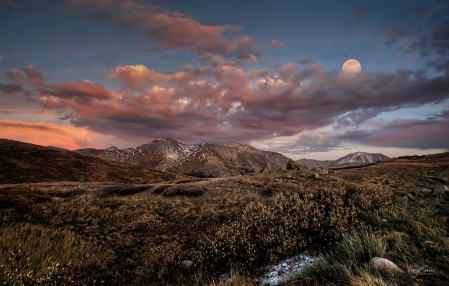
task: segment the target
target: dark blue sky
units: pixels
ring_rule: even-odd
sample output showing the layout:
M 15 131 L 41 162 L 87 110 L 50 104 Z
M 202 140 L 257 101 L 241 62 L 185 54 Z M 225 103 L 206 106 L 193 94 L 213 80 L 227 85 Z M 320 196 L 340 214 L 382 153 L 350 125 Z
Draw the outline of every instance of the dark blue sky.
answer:
M 188 143 L 227 141 L 247 142 L 261 148 L 282 152 L 292 157 L 333 158 L 355 149 L 384 152 L 391 156 L 420 152 L 424 153 L 447 150 L 449 139 L 447 128 L 448 89 L 449 14 L 448 1 L 169 1 L 81 0 L 0 0 L 0 128 L 8 138 L 73 148 L 86 146 L 105 147 L 113 144 L 125 147 L 166 136 Z M 350 58 L 361 62 L 362 72 L 350 78 L 341 73 L 342 64 Z M 44 130 L 66 130 L 67 135 L 52 142 L 45 141 Z M 426 139 L 415 136 L 422 126 L 430 126 Z M 399 136 L 393 130 L 402 130 L 404 134 Z

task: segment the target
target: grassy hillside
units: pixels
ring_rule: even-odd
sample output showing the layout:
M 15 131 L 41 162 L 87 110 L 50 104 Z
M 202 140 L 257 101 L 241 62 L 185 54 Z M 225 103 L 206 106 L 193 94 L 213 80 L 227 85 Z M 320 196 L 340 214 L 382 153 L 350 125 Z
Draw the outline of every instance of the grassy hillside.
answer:
M 172 180 L 182 178 L 182 176 L 160 171 L 148 169 L 142 167 L 108 161 L 70 151 L 52 147 L 46 147 L 10 140 L 0 139 L 0 184 L 29 183 L 66 181 L 87 182 L 111 182 L 134 183 L 149 183 Z

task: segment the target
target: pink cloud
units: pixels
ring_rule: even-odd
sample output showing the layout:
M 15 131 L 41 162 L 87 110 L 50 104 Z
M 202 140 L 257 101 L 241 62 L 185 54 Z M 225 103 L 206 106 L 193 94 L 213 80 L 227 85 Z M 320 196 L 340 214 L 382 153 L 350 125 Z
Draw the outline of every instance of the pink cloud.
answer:
M 66 4 L 73 6 L 86 8 L 94 13 L 101 13 L 107 16 L 109 20 L 115 23 L 131 29 L 136 29 L 144 31 L 144 37 L 161 44 L 163 49 L 171 49 L 176 48 L 203 53 L 206 51 L 227 56 L 234 54 L 238 55 L 250 53 L 253 54 L 257 53 L 256 46 L 249 37 L 235 37 L 231 39 L 226 38 L 222 35 L 227 31 L 234 32 L 240 31 L 241 27 L 230 25 L 211 26 L 202 24 L 191 18 L 183 14 L 169 11 L 161 12 L 162 8 L 146 4 L 141 4 L 135 1 L 111 0 L 66 0 Z
M 275 40 L 271 40 L 270 43 L 271 46 L 281 46 L 285 45 L 285 43 L 280 41 Z

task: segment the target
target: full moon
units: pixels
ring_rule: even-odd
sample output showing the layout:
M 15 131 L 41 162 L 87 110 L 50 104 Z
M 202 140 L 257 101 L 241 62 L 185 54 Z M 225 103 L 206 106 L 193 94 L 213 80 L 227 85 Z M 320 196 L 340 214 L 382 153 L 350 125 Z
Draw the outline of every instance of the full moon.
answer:
M 353 59 L 349 59 L 344 63 L 342 68 L 344 73 L 348 75 L 355 75 L 361 72 L 361 65 L 357 60 Z

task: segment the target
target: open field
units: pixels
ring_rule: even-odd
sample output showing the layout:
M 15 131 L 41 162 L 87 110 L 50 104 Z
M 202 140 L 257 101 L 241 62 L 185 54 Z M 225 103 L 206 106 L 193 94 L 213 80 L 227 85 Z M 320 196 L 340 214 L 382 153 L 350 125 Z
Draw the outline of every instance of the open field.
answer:
M 447 192 L 437 196 L 419 190 L 423 188 L 432 189 L 439 185 L 448 185 L 449 171 L 449 153 L 429 156 L 402 158 L 359 168 L 333 170 L 316 178 L 305 178 L 295 171 L 248 175 L 223 179 L 204 179 L 186 178 L 146 184 L 131 184 L 108 182 L 62 182 L 6 184 L 0 186 L 0 210 L 1 280 L 11 285 L 71 285 L 216 285 L 218 276 L 232 269 L 240 271 L 233 281 L 221 282 L 222 285 L 253 285 L 252 277 L 256 277 L 260 266 L 287 258 L 306 250 L 312 253 L 324 252 L 325 258 L 287 283 L 294 285 L 312 284 L 345 285 L 442 285 L 449 282 L 449 221 L 449 202 Z M 373 256 L 382 256 L 396 263 L 406 273 L 399 275 L 384 275 L 370 268 L 367 263 Z M 416 275 L 411 270 L 427 265 L 432 271 L 431 275 Z M 182 263 L 185 259 L 195 263 L 188 269 L 183 269 Z M 402 197 L 411 194 L 406 202 Z

